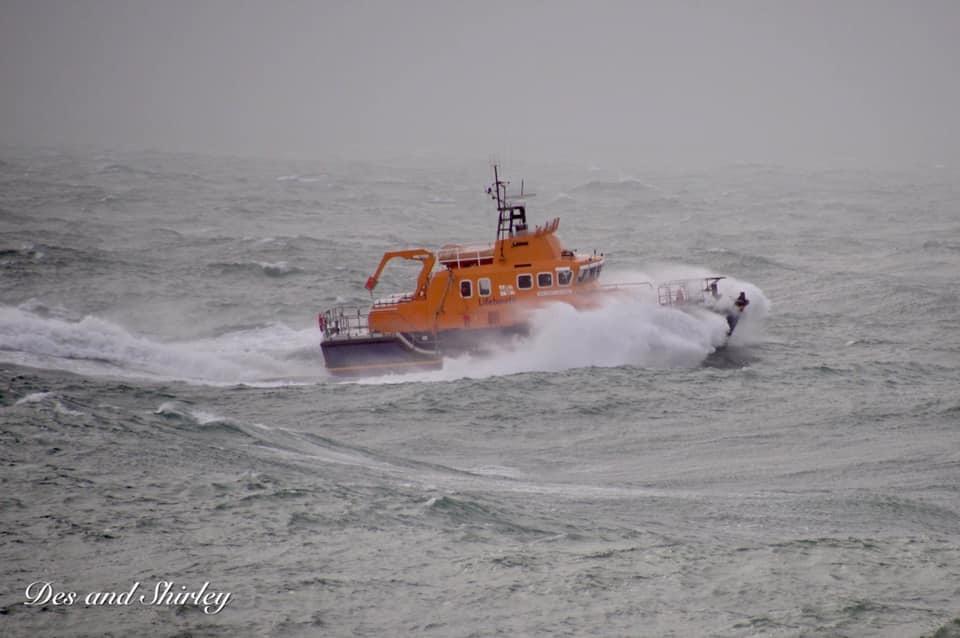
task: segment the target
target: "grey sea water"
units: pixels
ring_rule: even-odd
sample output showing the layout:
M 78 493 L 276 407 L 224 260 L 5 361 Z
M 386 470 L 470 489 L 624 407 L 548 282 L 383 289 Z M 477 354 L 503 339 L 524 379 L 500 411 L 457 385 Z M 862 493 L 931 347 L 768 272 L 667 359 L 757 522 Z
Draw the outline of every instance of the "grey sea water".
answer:
M 387 248 L 493 239 L 496 219 L 483 191 L 490 178 L 486 161 L 421 159 L 387 162 L 282 162 L 154 153 L 2 150 L 0 170 L 0 635 L 531 636 L 893 636 L 952 635 L 960 609 L 960 293 L 960 175 L 955 167 L 921 166 L 893 171 L 846 166 L 805 169 L 736 163 L 698 171 L 508 163 L 506 173 L 538 193 L 528 206 L 534 224 L 559 215 L 566 245 L 607 254 L 606 279 L 658 279 L 686 273 L 714 272 L 752 295 L 751 315 L 728 348 L 713 351 L 713 320 L 638 303 L 588 313 L 548 312 L 531 335 L 493 358 L 448 360 L 442 371 L 345 383 L 324 374 L 315 313 L 334 304 L 369 303 L 362 284 Z M 155 588 L 172 580 L 172 592 L 230 592 L 219 612 L 184 600 L 153 604 Z M 77 595 L 26 606 L 38 584 Z M 130 592 L 126 604 L 85 604 L 90 592 Z M 404 289 L 407 270 L 386 275 L 383 288 Z

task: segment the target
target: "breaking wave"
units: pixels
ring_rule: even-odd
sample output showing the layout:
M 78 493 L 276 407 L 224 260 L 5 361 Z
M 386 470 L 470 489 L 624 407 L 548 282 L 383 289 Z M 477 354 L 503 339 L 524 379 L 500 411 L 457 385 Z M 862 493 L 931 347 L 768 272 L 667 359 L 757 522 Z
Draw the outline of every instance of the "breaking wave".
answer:
M 577 186 L 572 189 L 576 192 L 598 194 L 619 194 L 642 193 L 659 193 L 659 189 L 655 186 L 651 184 L 632 177 L 623 177 L 616 180 L 593 180 Z
M 70 399 L 53 392 L 36 392 L 27 395 L 21 398 L 14 403 L 14 407 L 29 405 L 38 405 L 44 408 L 49 408 L 58 413 L 66 416 L 77 417 L 81 417 L 86 416 L 84 412 L 74 408 L 78 406 Z
M 315 183 L 327 178 L 327 175 L 306 175 L 294 174 L 292 175 L 285 175 L 277 177 L 275 181 L 282 182 L 307 183 Z
M 35 314 L 22 307 L 0 306 L 0 360 L 33 367 L 55 369 L 90 375 L 178 380 L 206 384 L 279 384 L 314 381 L 324 376 L 319 349 L 319 333 L 314 329 L 296 330 L 279 323 L 228 332 L 219 336 L 200 340 L 164 342 L 133 334 L 123 327 L 95 316 L 87 316 L 77 320 Z M 317 352 L 314 360 L 304 357 L 302 353 L 313 350 Z
M 253 261 L 251 262 L 222 262 L 211 264 L 211 267 L 219 270 L 224 273 L 231 272 L 250 272 L 260 275 L 265 275 L 271 277 L 282 277 L 295 274 L 302 273 L 303 270 L 284 261 L 270 262 Z

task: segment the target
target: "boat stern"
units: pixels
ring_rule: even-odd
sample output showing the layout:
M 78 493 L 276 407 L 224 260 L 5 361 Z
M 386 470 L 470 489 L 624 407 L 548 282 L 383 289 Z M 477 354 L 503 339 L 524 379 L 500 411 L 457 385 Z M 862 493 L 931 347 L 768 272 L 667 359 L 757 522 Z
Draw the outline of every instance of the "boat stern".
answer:
M 417 342 L 413 336 L 400 333 L 379 333 L 369 329 L 368 316 L 361 311 L 337 308 L 322 312 L 318 317 L 319 326 L 323 333 L 321 349 L 326 369 L 335 376 L 373 376 L 404 373 L 419 370 L 437 369 L 442 367 L 442 358 L 434 343 Z

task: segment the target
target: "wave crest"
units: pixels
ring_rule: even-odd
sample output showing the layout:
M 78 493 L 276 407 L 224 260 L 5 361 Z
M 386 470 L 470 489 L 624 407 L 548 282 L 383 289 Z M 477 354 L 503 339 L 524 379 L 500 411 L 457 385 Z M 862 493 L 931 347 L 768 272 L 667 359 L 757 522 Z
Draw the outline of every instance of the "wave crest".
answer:
M 35 314 L 24 308 L 0 306 L 0 359 L 20 365 L 57 369 L 83 374 L 163 379 L 215 384 L 259 383 L 280 384 L 325 376 L 319 351 L 319 332 L 315 329 L 294 330 L 283 324 L 275 324 L 231 331 L 215 337 L 190 341 L 164 342 L 133 334 L 122 326 L 95 316 L 86 316 L 79 320 Z M 302 354 L 305 349 L 317 349 L 316 361 L 305 361 Z

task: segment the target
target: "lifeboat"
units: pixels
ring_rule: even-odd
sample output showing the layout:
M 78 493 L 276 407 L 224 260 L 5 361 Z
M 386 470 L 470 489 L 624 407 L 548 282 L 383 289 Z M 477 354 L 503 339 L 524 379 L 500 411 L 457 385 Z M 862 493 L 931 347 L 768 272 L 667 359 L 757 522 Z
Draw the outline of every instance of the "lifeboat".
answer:
M 493 165 L 494 182 L 486 191 L 497 204 L 498 220 L 496 239 L 491 243 L 445 245 L 436 251 L 420 248 L 386 252 L 364 286 L 372 295 L 386 266 L 394 259 L 409 260 L 422 264 L 413 291 L 379 298 L 367 309 L 337 307 L 320 312 L 318 322 L 323 335 L 321 346 L 325 366 L 333 375 L 366 376 L 441 368 L 444 356 L 483 351 L 485 347 L 528 332 L 531 311 L 549 304 L 565 303 L 581 310 L 599 306 L 611 294 L 627 294 L 640 288 L 655 290 L 650 282 L 606 285 L 598 281 L 606 261 L 602 253 L 584 254 L 565 248 L 558 237 L 559 217 L 532 228 L 528 227 L 523 187 L 518 197 L 507 196 L 508 182 L 500 180 L 498 165 Z M 718 277 L 670 281 L 656 287 L 657 302 L 666 306 L 719 308 Z M 731 334 L 748 301 L 743 293 L 726 314 Z

